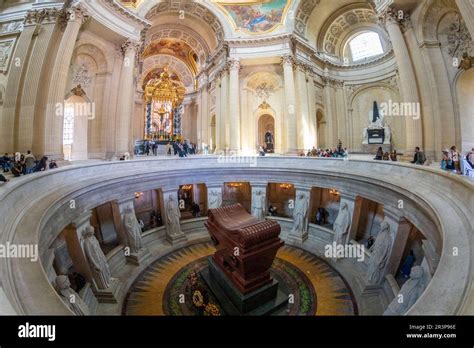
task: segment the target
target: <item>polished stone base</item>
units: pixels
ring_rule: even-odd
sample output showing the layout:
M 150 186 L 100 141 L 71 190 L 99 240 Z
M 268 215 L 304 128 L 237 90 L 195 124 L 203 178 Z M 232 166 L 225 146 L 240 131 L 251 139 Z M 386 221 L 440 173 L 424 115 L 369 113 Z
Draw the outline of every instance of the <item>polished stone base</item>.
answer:
M 288 295 L 279 289 L 279 282 L 275 280 L 259 289 L 246 295 L 240 293 L 227 278 L 226 274 L 217 266 L 211 255 L 208 259 L 208 267 L 201 271 L 201 275 L 218 300 L 227 315 L 268 315 L 278 310 L 288 303 Z
M 128 256 L 126 256 L 126 262 L 130 264 L 132 264 L 138 266 L 146 261 L 151 255 L 151 254 L 148 249 L 143 248 L 145 249 L 141 249 L 138 253 L 132 253 Z
M 168 234 L 166 235 L 166 239 L 170 244 L 175 245 L 179 244 L 183 244 L 187 242 L 187 238 L 185 234 L 183 233 L 179 234 L 174 234 L 172 235 Z
M 112 278 L 110 287 L 106 289 L 96 289 L 94 286 L 93 290 L 94 294 L 97 299 L 98 303 L 117 303 L 117 297 L 119 290 L 119 285 L 120 283 L 118 279 L 114 278 Z

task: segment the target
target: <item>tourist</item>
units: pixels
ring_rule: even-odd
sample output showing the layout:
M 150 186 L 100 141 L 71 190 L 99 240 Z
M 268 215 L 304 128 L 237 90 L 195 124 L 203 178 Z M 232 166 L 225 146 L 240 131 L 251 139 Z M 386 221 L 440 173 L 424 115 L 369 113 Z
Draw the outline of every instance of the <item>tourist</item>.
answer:
M 9 172 L 13 165 L 12 160 L 9 156 L 8 153 L 5 153 L 3 157 L 0 158 L 0 163 L 2 166 L 4 173 Z
M 447 151 L 443 151 L 442 155 L 442 159 L 440 164 L 440 168 L 444 170 L 455 170 L 453 162 L 450 157 L 449 154 L 450 153 L 446 150 Z
M 34 172 L 46 171 L 47 166 L 47 162 L 48 158 L 49 157 L 43 156 L 37 163 L 33 169 L 33 173 Z
M 36 159 L 34 155 L 32 154 L 30 150 L 28 150 L 26 155 L 25 158 L 25 174 L 31 174 L 36 163 Z
M 379 147 L 378 149 L 375 157 L 374 160 L 382 160 L 383 158 L 384 153 L 382 147 Z
M 49 169 L 54 169 L 58 168 L 58 166 L 55 160 L 51 160 L 49 164 Z
M 410 252 L 408 256 L 406 258 L 402 266 L 401 271 L 402 276 L 407 279 L 410 276 L 411 270 L 414 264 L 415 260 L 415 258 L 413 250 L 410 250 Z
M 14 176 L 15 177 L 19 177 L 22 173 L 22 168 L 20 162 L 15 162 L 13 165 L 12 169 L 11 167 L 11 172 Z
M 192 213 L 193 217 L 198 218 L 196 217 L 200 217 L 200 208 L 198 204 L 194 202 L 193 202 L 191 207 L 192 211 Z
M 424 164 L 426 161 L 426 157 L 423 151 L 421 151 L 419 147 L 416 147 L 413 161 L 411 161 L 411 163 L 419 165 L 424 165 Z
M 156 142 L 154 142 L 156 141 L 152 142 L 152 152 L 154 156 L 157 156 L 157 152 L 158 146 Z
M 390 159 L 390 154 L 387 152 L 385 152 L 383 156 L 383 160 L 385 161 L 389 161 Z
M 4 182 L 5 183 L 9 181 L 9 179 L 8 179 L 4 176 L 1 174 L 0 175 L 0 182 Z
M 144 151 L 145 149 L 145 153 L 148 157 L 150 152 L 150 147 L 149 142 L 145 142 L 145 147 Z
M 265 152 L 264 148 L 260 145 L 258 149 L 259 155 L 260 156 L 265 156 Z
M 454 168 L 455 169 L 457 174 L 461 174 L 460 157 L 460 155 L 456 148 L 456 146 L 452 146 L 450 149 L 450 157 L 453 162 Z
M 465 159 L 466 157 L 466 160 L 471 167 L 472 168 L 474 169 L 474 148 L 472 148 L 470 152 L 467 153 Z
M 397 161 L 397 154 L 396 150 L 393 150 L 390 155 L 391 162 L 392 161 Z

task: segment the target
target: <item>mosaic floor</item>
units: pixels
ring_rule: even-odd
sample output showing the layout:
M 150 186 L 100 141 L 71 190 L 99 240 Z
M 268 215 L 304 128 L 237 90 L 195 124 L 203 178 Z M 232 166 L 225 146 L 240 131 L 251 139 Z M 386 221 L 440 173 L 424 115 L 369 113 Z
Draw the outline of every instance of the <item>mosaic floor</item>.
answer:
M 207 257 L 216 251 L 210 243 L 201 243 L 178 250 L 159 259 L 143 272 L 132 286 L 124 303 L 123 315 L 222 315 L 223 311 L 218 301 L 206 285 L 198 272 L 207 266 Z M 284 282 L 290 294 L 294 295 L 293 301 L 282 310 L 278 311 L 274 315 L 357 315 L 357 307 L 350 290 L 340 275 L 326 263 L 308 252 L 301 249 L 289 246 L 285 246 L 279 250 L 271 269 L 272 276 L 281 283 Z M 192 288 L 200 291 L 190 290 Z

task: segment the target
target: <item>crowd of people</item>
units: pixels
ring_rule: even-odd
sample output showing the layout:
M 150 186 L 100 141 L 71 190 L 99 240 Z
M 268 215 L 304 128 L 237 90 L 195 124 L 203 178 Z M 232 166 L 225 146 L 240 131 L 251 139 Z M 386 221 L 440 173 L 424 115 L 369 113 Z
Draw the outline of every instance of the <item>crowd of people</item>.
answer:
M 389 153 L 389 152 L 386 151 L 384 152 L 382 147 L 379 147 L 377 152 L 374 158 L 374 160 L 381 160 L 390 161 L 388 160 L 394 161 L 398 161 L 397 155 L 397 151 L 395 149 Z
M 190 142 L 181 140 L 181 141 L 168 142 L 165 147 L 165 151 L 167 155 L 171 156 L 172 154 L 176 156 L 177 155 L 180 157 L 186 157 L 189 155 L 194 155 L 198 153 L 197 144 Z M 158 144 L 152 140 L 151 142 L 146 142 L 144 146 L 144 153 L 148 156 L 152 155 L 157 156 L 158 154 Z
M 325 149 L 321 148 L 316 148 L 314 145 L 311 150 L 310 148 L 305 155 L 304 150 L 299 153 L 300 158 L 305 156 L 308 157 L 333 158 L 344 158 L 348 157 L 349 153 L 346 147 L 343 148 L 341 139 L 338 142 L 338 146 L 335 148 L 329 148 Z
M 467 172 L 474 172 L 474 147 L 468 152 L 464 155 L 460 154 L 455 145 L 450 148 L 442 151 L 442 159 L 440 163 L 440 168 L 444 170 L 449 171 L 455 172 L 458 174 L 467 174 Z M 464 172 L 461 164 L 464 160 Z
M 0 159 L 0 164 L 4 172 L 0 175 L 0 182 L 8 182 L 9 180 L 3 174 L 10 173 L 15 177 L 19 177 L 22 175 L 26 175 L 37 172 L 44 171 L 49 167 L 49 169 L 57 168 L 57 163 L 53 160 L 49 161 L 49 166 L 48 163 L 48 157 L 44 156 L 37 160 L 35 156 L 34 156 L 29 149 L 26 154 L 22 154 L 18 152 L 11 154 L 5 153 Z

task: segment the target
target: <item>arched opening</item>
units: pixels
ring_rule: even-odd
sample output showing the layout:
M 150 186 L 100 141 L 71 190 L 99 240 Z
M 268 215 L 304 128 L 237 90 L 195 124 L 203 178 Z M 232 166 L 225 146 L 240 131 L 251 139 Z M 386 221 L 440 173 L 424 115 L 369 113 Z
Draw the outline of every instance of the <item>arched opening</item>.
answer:
M 318 109 L 316 113 L 317 129 L 317 138 L 318 142 L 317 146 L 323 149 L 326 145 L 325 132 L 326 122 L 322 110 Z
M 461 146 L 463 152 L 470 151 L 474 146 L 474 116 L 473 112 L 474 108 L 474 100 L 472 97 L 474 94 L 474 69 L 470 69 L 462 73 L 457 82 L 457 92 L 459 109 Z
M 275 122 L 273 116 L 265 114 L 259 117 L 258 124 L 258 144 L 266 149 L 266 152 L 273 153 L 275 148 Z
M 64 117 L 63 124 L 63 152 L 65 160 L 88 160 L 88 121 L 92 115 L 90 108 L 91 104 L 83 96 L 73 95 L 65 101 L 63 113 Z

